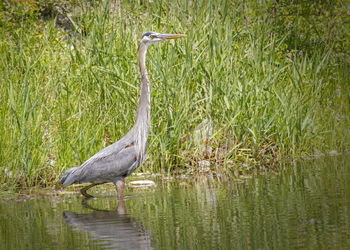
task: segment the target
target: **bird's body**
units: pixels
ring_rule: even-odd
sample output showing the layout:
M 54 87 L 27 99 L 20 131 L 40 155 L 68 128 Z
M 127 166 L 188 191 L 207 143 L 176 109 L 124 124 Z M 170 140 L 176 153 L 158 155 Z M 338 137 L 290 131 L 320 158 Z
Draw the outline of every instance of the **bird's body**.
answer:
M 141 77 L 141 91 L 136 119 L 135 123 L 131 130 L 121 139 L 113 144 L 103 149 L 94 155 L 80 166 L 71 168 L 66 171 L 61 178 L 60 182 L 65 187 L 75 183 L 84 183 L 88 182 L 92 184 L 82 189 L 81 192 L 84 196 L 92 197 L 85 191 L 93 186 L 109 182 L 113 182 L 116 186 L 118 193 L 118 197 L 122 199 L 124 187 L 124 178 L 128 176 L 138 168 L 146 157 L 147 149 L 147 141 L 151 125 L 150 110 L 150 91 L 148 73 L 146 67 L 145 59 L 148 46 L 153 43 L 161 41 L 183 37 L 183 35 L 161 34 L 152 32 L 148 32 L 143 35 L 139 48 L 139 66 Z
M 143 156 L 141 152 L 137 153 L 135 141 L 132 137 L 127 135 L 117 142 L 101 150 L 85 162 L 79 167 L 69 169 L 61 178 L 61 182 L 64 187 L 68 186 L 74 183 L 81 183 L 88 182 L 96 184 L 100 184 L 108 182 L 116 182 L 122 177 L 126 177 L 132 173 L 142 162 L 142 159 L 138 159 L 137 155 Z

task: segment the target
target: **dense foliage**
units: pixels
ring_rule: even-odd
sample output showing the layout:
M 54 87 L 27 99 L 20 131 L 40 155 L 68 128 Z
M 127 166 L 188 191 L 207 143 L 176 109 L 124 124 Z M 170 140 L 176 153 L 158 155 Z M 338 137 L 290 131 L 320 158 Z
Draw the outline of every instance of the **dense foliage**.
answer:
M 199 161 L 206 159 L 212 166 L 219 165 L 233 171 L 271 164 L 283 158 L 316 155 L 326 152 L 341 152 L 349 149 L 350 135 L 349 109 L 350 105 L 349 84 L 349 7 L 342 1 L 184 1 L 78 1 L 6 1 L 0 3 L 0 176 L 1 189 L 9 189 L 37 184 L 46 185 L 57 182 L 59 176 L 66 168 L 79 165 L 97 151 L 117 140 L 133 126 L 139 94 L 139 76 L 137 64 L 137 46 L 143 32 L 186 33 L 185 39 L 154 46 L 149 49 L 148 64 L 151 82 L 152 126 L 147 160 L 141 169 L 153 172 L 187 169 L 197 169 Z

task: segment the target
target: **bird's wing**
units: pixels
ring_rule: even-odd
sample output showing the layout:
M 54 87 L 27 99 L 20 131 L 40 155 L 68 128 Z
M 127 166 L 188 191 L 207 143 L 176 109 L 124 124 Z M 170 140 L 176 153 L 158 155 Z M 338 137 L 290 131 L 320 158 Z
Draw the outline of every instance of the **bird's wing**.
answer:
M 129 145 L 131 145 L 134 143 L 124 138 L 122 138 L 122 139 L 104 148 L 100 151 L 84 162 L 81 166 L 81 168 L 85 168 L 84 167 L 89 165 L 94 162 L 104 158 L 108 157 L 114 154 L 117 154 L 123 149 Z
M 105 154 L 101 157 L 97 157 L 83 164 L 79 171 L 77 171 L 75 178 L 75 182 L 87 182 L 100 183 L 109 182 L 114 180 L 118 177 L 125 176 L 129 175 L 132 171 L 136 169 L 140 164 L 136 150 L 136 147 L 133 145 L 126 145 L 118 152 L 112 152 Z

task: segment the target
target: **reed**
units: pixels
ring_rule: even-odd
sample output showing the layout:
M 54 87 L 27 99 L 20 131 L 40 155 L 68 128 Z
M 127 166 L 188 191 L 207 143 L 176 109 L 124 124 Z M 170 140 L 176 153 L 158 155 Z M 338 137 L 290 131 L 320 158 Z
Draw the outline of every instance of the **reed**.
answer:
M 285 1 L 277 4 L 272 1 L 139 1 L 135 3 L 104 1 L 97 3 L 74 2 L 73 31 L 64 31 L 55 24 L 55 18 L 44 20 L 38 11 L 47 6 L 39 0 L 35 6 L 2 6 L 2 24 L 0 28 L 0 181 L 2 190 L 39 185 L 45 186 L 57 183 L 59 176 L 66 168 L 79 165 L 96 152 L 117 140 L 131 128 L 134 121 L 139 93 L 139 76 L 136 57 L 139 39 L 144 31 L 155 31 L 171 33 L 186 33 L 187 38 L 150 48 L 148 62 L 151 83 L 152 125 L 147 161 L 141 166 L 141 171 L 172 173 L 181 170 L 198 168 L 198 162 L 205 159 L 215 166 L 231 169 L 253 168 L 278 162 L 281 158 L 317 155 L 334 150 L 340 152 L 349 150 L 350 135 L 349 109 L 350 105 L 349 84 L 349 43 L 347 36 L 349 30 L 345 23 L 347 7 L 340 1 L 329 3 L 304 3 Z

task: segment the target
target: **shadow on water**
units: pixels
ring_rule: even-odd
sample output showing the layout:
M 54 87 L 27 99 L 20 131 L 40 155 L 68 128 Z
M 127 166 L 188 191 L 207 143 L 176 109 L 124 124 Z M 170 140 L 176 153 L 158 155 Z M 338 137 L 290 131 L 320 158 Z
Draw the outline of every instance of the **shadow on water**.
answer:
M 99 240 L 100 244 L 107 248 L 116 249 L 153 249 L 152 244 L 152 239 L 150 233 L 146 231 L 142 223 L 137 222 L 135 219 L 127 215 L 126 207 L 124 200 L 119 200 L 117 208 L 113 210 L 98 209 L 91 206 L 88 202 L 91 198 L 85 198 L 82 202 L 82 206 L 94 211 L 87 213 L 80 213 L 80 214 L 70 211 L 64 211 L 62 215 L 65 222 L 76 230 L 90 233 L 91 236 Z

